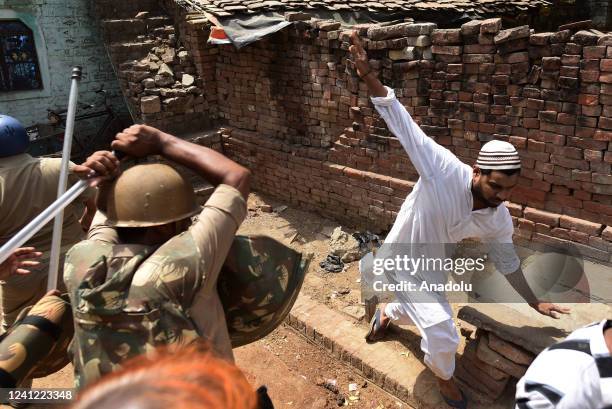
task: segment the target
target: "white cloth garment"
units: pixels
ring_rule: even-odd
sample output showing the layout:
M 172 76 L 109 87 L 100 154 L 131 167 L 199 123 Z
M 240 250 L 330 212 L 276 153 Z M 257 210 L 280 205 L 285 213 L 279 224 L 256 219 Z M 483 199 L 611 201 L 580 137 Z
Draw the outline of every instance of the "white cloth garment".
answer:
M 427 243 L 413 256 L 444 257 L 443 243 L 456 243 L 466 238 L 480 238 L 491 245 L 489 255 L 502 275 L 512 273 L 519 268 L 520 262 L 511 245 L 513 230 L 512 219 L 505 205 L 473 211 L 473 200 L 471 190 L 472 168 L 463 163 L 451 152 L 427 137 L 396 98 L 393 90 L 387 87 L 387 97 L 373 97 L 372 102 L 392 133 L 397 137 L 409 156 L 420 177 L 413 190 L 405 200 L 383 247 L 376 257 L 393 257 L 393 252 L 403 244 Z M 449 379 L 454 371 L 454 359 L 458 341 L 458 335 L 452 320 L 452 311 L 444 294 L 400 292 L 395 294 L 399 302 L 388 304 L 389 317 L 397 323 L 412 322 L 417 326 L 423 339 L 421 347 L 425 354 L 425 362 L 436 375 L 444 379 Z M 427 271 L 426 282 L 445 283 L 449 280 L 445 271 Z M 396 279 L 413 282 L 425 279 L 420 271 L 413 275 L 396 270 Z M 416 252 L 411 245 L 409 252 Z
M 604 336 L 604 330 L 612 327 L 612 320 L 603 320 L 577 330 L 572 333 L 564 340 L 548 348 L 538 355 L 516 386 L 516 409 L 599 409 L 612 408 L 612 356 L 606 344 Z
M 434 373 L 437 377 L 447 380 L 452 377 L 455 369 L 455 356 L 460 339 L 452 319 L 446 320 L 423 329 L 419 324 L 408 317 L 415 315 L 412 311 L 419 304 L 406 303 L 402 304 L 398 303 L 388 303 L 384 312 L 396 325 L 414 325 L 418 328 L 421 335 L 421 349 L 424 353 L 424 362 Z
M 413 190 L 408 196 L 403 204 L 392 228 L 385 240 L 385 245 L 425 243 L 432 244 L 420 248 L 435 254 L 425 256 L 441 257 L 440 245 L 446 243 L 456 243 L 466 238 L 480 238 L 483 242 L 491 244 L 489 254 L 498 270 L 503 274 L 512 273 L 520 267 L 520 261 L 512 247 L 513 224 L 508 210 L 503 203 L 496 208 L 489 208 L 473 211 L 473 199 L 471 191 L 472 171 L 471 167 L 463 163 L 452 153 L 424 134 L 395 96 L 394 90 L 387 87 L 388 95 L 384 97 L 371 97 L 372 101 L 389 128 L 398 139 L 408 154 L 420 177 Z M 414 308 L 414 317 L 409 317 L 425 328 L 451 318 L 452 314 L 445 297 L 441 296 L 437 302 L 421 303 Z M 427 282 L 436 282 L 445 283 L 449 280 L 445 271 L 434 272 L 427 271 Z M 406 273 L 404 278 L 401 272 L 397 272 L 396 276 L 407 281 L 422 278 L 418 272 L 413 277 Z M 412 293 L 397 293 L 400 302 L 411 302 Z M 392 250 L 395 246 L 386 246 Z

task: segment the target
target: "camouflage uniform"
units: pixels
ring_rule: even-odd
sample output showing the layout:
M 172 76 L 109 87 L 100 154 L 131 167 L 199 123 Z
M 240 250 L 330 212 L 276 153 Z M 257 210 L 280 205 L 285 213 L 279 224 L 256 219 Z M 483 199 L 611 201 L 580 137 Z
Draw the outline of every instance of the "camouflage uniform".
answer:
M 34 305 L 22 310 L 16 321 L 1 338 L 0 345 L 0 387 L 7 388 L 13 388 L 21 385 L 23 381 L 34 378 L 44 377 L 60 370 L 69 362 L 67 352 L 68 346 L 73 336 L 73 322 L 70 307 L 66 296 L 62 297 L 51 295 L 44 297 Z
M 302 283 L 307 262 L 300 254 L 267 237 L 234 237 L 235 231 L 246 214 L 246 204 L 238 191 L 222 184 L 206 204 L 196 223 L 187 231 L 171 239 L 158 248 L 139 245 L 120 244 L 104 224 L 99 222 L 100 215 L 96 216 L 89 238 L 73 247 L 67 255 L 63 277 L 69 290 L 75 320 L 75 337 L 73 349 L 77 385 L 81 387 L 116 368 L 123 360 L 147 352 L 160 345 L 183 345 L 201 337 L 208 339 L 218 354 L 232 361 L 231 348 L 249 343 L 268 334 L 283 320 L 293 304 Z M 97 235 L 98 228 L 105 230 L 102 236 Z

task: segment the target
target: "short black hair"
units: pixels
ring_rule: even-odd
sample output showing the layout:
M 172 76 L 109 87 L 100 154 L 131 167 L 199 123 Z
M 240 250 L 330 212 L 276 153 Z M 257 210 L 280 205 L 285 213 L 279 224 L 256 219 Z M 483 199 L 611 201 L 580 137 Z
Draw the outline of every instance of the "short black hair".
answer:
M 130 244 L 137 243 L 139 239 L 143 237 L 149 227 L 116 227 L 116 231 L 118 236 L 121 243 L 126 244 Z
M 503 173 L 508 176 L 511 176 L 515 174 L 520 172 L 521 168 L 516 168 L 512 169 L 495 169 L 495 171 L 498 171 Z M 494 172 L 494 169 L 480 169 L 481 174 L 486 175 L 490 175 L 493 170 Z

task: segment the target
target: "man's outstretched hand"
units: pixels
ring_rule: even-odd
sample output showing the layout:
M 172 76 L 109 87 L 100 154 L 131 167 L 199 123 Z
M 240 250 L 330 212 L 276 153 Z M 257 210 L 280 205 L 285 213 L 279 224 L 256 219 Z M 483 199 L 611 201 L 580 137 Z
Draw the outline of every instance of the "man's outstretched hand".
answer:
M 536 303 L 530 303 L 529 305 L 541 314 L 557 319 L 559 319 L 561 314 L 569 314 L 571 310 L 566 307 L 562 307 L 551 303 L 540 302 Z
M 361 77 L 368 74 L 371 70 L 369 63 L 368 57 L 357 31 L 353 31 L 350 38 L 352 45 L 348 48 L 353 57 L 354 61 L 353 60 L 358 75 Z
M 30 273 L 29 268 L 38 266 L 40 262 L 32 260 L 42 256 L 42 252 L 37 252 L 34 247 L 17 248 L 5 261 L 0 264 L 0 280 L 5 280 L 15 274 L 25 275 Z

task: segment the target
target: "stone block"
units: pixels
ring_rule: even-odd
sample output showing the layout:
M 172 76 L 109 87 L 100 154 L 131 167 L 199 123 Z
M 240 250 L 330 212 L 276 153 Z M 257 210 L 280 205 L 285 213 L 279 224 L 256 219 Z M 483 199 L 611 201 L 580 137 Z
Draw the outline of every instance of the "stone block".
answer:
M 502 26 L 502 22 L 501 18 L 490 18 L 492 19 L 487 19 L 482 21 L 480 28 L 480 33 L 483 34 L 496 34 L 501 30 Z
M 285 13 L 285 20 L 290 22 L 297 21 L 306 21 L 311 19 L 312 17 L 310 14 L 302 12 L 292 12 L 288 13 Z
M 521 365 L 525 365 L 529 366 L 532 362 L 534 360 L 535 356 L 521 347 L 501 339 L 494 334 L 489 332 L 488 337 L 489 343 L 489 347 L 494 351 L 499 353 L 505 357 L 516 363 Z
M 474 36 L 480 33 L 480 29 L 482 22 L 483 21 L 477 20 L 473 20 L 463 24 L 461 27 L 461 34 L 464 36 Z
M 486 363 L 519 380 L 525 373 L 528 367 L 517 364 L 491 349 L 488 344 L 488 335 L 481 336 L 477 348 L 477 357 Z
M 527 24 L 523 26 L 521 26 L 504 30 L 499 31 L 499 34 L 495 35 L 494 40 L 495 44 L 499 44 L 507 42 L 513 40 L 530 37 L 530 28 Z
M 367 37 L 372 40 L 377 41 L 395 38 L 424 35 L 430 34 L 437 25 L 433 23 L 411 24 L 413 23 L 402 23 L 394 25 L 382 27 L 378 26 L 373 26 L 367 29 Z
M 161 111 L 161 99 L 157 96 L 145 96 L 140 99 L 140 109 L 143 114 L 152 114 L 157 113 Z
M 432 53 L 434 54 L 451 55 L 458 56 L 462 54 L 463 48 L 462 46 L 439 45 L 434 44 L 431 48 Z
M 571 37 L 571 32 L 568 30 L 563 30 L 552 34 L 550 37 L 550 43 L 554 44 L 557 43 L 565 43 L 569 41 Z
M 547 32 L 545 33 L 541 33 L 531 34 L 529 38 L 529 43 L 533 45 L 544 46 L 550 43 L 550 39 L 553 33 Z
M 394 61 L 408 60 L 409 61 L 417 59 L 418 53 L 415 47 L 406 47 L 401 50 L 389 50 L 389 58 Z
M 440 45 L 446 45 L 461 44 L 461 29 L 437 29 L 432 32 L 431 36 L 431 40 L 433 44 Z
M 600 36 L 592 32 L 583 30 L 578 32 L 572 37 L 572 41 L 578 44 L 585 46 L 593 46 L 597 45 Z

